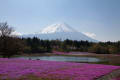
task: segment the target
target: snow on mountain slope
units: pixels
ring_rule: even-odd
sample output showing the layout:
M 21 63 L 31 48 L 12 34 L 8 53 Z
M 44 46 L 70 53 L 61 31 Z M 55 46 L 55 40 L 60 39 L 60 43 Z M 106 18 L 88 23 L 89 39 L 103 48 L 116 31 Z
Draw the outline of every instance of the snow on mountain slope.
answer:
M 75 30 L 71 27 L 68 25 L 64 23 L 60 23 L 56 24 L 53 24 L 49 26 L 48 26 L 41 31 L 42 34 L 52 33 L 63 32 L 76 32 L 76 30 Z
M 79 40 L 77 41 L 83 40 L 87 40 L 93 42 L 97 42 L 97 40 L 95 40 L 85 35 L 80 32 L 77 31 L 68 25 L 64 23 L 57 23 L 59 24 L 54 24 L 46 27 L 42 30 L 36 34 L 33 34 L 23 35 L 23 37 L 37 37 L 44 40 L 48 39 L 49 40 L 56 40 L 57 39 L 64 40 L 68 39 L 73 40 Z

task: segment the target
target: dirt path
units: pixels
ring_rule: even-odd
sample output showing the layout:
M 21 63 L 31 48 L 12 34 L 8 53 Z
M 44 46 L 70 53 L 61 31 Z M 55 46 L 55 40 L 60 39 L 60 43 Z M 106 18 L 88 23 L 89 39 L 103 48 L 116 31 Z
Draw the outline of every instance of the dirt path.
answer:
M 103 76 L 95 80 L 111 80 L 119 76 L 120 76 L 120 69 L 113 71 L 109 74 Z

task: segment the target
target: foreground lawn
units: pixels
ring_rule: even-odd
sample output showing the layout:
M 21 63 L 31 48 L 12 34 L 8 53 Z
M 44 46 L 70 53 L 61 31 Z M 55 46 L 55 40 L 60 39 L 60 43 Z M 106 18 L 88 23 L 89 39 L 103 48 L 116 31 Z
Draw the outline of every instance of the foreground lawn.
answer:
M 94 64 L 78 63 L 62 62 L 52 61 L 48 61 L 34 60 L 30 60 L 14 59 L 0 58 L 0 80 L 95 80 L 100 77 L 109 73 L 115 70 L 120 68 L 119 66 L 104 65 L 98 64 Z

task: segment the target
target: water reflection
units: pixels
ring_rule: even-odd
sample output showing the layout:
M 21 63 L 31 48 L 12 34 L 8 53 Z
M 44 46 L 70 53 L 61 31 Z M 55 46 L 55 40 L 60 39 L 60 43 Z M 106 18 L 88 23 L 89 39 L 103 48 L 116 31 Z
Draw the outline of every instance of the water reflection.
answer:
M 22 56 L 17 58 L 23 59 L 36 60 L 42 60 L 55 61 L 63 61 L 76 62 L 99 62 L 104 61 L 102 59 L 91 57 L 76 57 L 62 56 L 39 56 L 35 57 L 37 56 L 33 57 L 26 57 Z

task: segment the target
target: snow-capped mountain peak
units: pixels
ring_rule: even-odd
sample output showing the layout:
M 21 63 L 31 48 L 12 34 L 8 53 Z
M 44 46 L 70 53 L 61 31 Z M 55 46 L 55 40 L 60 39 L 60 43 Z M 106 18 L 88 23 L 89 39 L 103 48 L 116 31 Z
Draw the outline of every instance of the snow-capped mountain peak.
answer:
M 86 41 L 86 40 L 94 42 L 97 42 L 97 40 L 95 40 L 85 35 L 80 32 L 77 31 L 68 25 L 64 23 L 56 23 L 58 24 L 53 24 L 44 28 L 44 29 L 39 32 L 34 34 L 24 35 L 22 36 L 25 37 L 37 37 L 44 40 L 57 40 L 55 39 L 64 40 L 68 39 L 73 40 L 78 40 L 78 41 L 82 40 Z
M 76 32 L 76 30 L 75 30 L 67 24 L 65 23 L 56 23 L 58 24 L 53 24 L 44 28 L 40 33 L 44 34 L 51 33 L 65 32 Z

